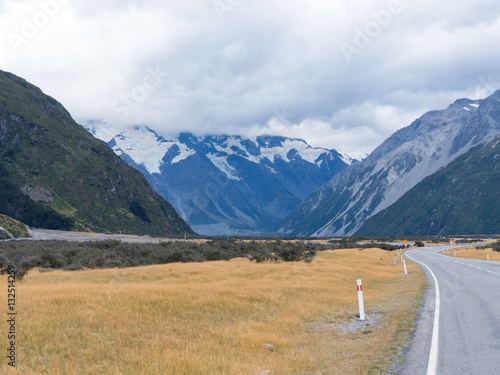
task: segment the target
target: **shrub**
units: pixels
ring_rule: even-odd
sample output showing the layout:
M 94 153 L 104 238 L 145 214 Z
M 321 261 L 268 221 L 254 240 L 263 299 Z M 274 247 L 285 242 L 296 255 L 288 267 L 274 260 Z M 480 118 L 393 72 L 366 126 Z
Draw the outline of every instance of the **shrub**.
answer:
M 49 252 L 50 253 L 45 253 L 41 255 L 41 265 L 46 268 L 60 268 L 66 265 L 67 264 L 66 260 L 62 254 L 61 253 Z
M 120 260 L 107 260 L 103 263 L 102 268 L 123 268 L 123 262 Z
M 9 266 L 14 265 L 16 272 L 16 280 L 22 280 L 24 276 L 28 273 L 29 270 L 36 266 L 37 259 L 34 257 L 30 257 L 22 258 L 17 262 L 11 262 L 4 254 L 0 254 L 0 267 L 1 269 L 0 273 L 3 275 L 9 273 Z
M 76 263 L 78 264 L 74 264 L 63 267 L 63 270 L 68 271 L 80 271 L 84 270 L 83 265 L 82 267 L 81 263 Z
M 108 239 L 110 240 L 97 241 L 92 243 L 92 244 L 95 248 L 102 249 L 107 249 L 116 247 L 120 245 L 122 241 L 118 240 Z
M 48 269 L 80 270 L 84 268 L 106 268 L 127 267 L 180 262 L 198 262 L 222 260 L 228 260 L 238 257 L 246 257 L 256 262 L 271 261 L 279 262 L 298 261 L 311 262 L 318 251 L 326 248 L 321 245 L 275 241 L 259 242 L 254 241 L 250 242 L 219 240 L 201 244 L 179 241 L 154 244 L 123 243 L 117 239 L 93 242 L 35 241 L 22 241 L 0 242 L 0 269 L 12 264 L 16 266 L 20 279 L 33 267 L 40 267 Z
M 500 250 L 500 241 L 496 241 L 498 242 L 492 244 L 491 246 L 493 250 L 494 251 L 495 251 L 499 252 Z
M 253 246 L 251 251 L 249 253 L 249 259 L 258 263 L 266 261 L 271 261 L 278 262 L 282 261 L 287 262 L 291 262 L 302 261 L 311 262 L 316 255 L 316 251 L 313 247 L 300 243 L 283 243 L 275 241 L 271 248 L 268 243 L 261 246 Z

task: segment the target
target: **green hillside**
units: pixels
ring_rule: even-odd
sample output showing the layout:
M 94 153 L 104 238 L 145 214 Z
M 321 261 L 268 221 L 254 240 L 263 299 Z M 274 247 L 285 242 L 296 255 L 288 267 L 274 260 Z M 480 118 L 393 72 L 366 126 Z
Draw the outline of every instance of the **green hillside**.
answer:
M 74 121 L 64 107 L 54 99 L 44 94 L 41 90 L 15 75 L 0 71 L 0 213 L 5 214 L 33 227 L 52 229 L 115 232 L 120 231 L 133 234 L 172 235 L 192 232 L 190 228 L 167 202 L 154 192 L 142 174 L 125 163 L 104 143 L 96 139 Z
M 18 221 L 11 218 L 7 216 L 0 214 L 0 239 L 9 239 L 13 237 L 16 238 L 26 238 L 30 237 L 26 226 Z
M 500 137 L 497 137 L 487 143 L 477 146 L 434 174 L 426 178 L 409 191 L 393 205 L 367 220 L 356 235 L 427 235 L 488 234 L 500 234 Z

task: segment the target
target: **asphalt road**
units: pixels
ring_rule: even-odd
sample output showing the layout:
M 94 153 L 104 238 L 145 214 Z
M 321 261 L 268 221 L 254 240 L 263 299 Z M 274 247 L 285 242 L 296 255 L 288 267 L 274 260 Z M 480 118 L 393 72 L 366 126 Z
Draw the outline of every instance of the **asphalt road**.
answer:
M 431 287 L 425 297 L 419 315 L 416 331 L 404 356 L 404 362 L 397 373 L 406 375 L 433 374 L 445 375 L 470 374 L 500 374 L 500 262 L 454 258 L 437 253 L 451 247 L 433 247 L 411 250 L 405 253 L 406 258 L 419 262 L 426 274 Z M 453 256 L 453 249 L 449 253 Z

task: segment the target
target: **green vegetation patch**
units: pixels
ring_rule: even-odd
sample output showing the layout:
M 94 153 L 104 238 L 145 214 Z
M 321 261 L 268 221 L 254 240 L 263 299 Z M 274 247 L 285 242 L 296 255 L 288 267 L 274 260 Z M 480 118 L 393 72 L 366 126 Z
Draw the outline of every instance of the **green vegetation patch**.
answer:
M 28 232 L 26 225 L 22 223 L 7 216 L 0 214 L 0 226 L 5 229 L 5 231 L 1 231 L 0 235 L 0 239 L 6 239 L 10 238 L 9 234 L 16 238 L 26 238 L 31 237 Z
M 69 271 L 100 268 L 118 268 L 144 266 L 158 264 L 215 261 L 244 257 L 260 262 L 265 260 L 282 262 L 297 261 L 312 261 L 318 250 L 324 250 L 329 247 L 323 245 L 299 243 L 283 243 L 279 241 L 260 242 L 226 241 L 213 241 L 201 244 L 181 241 L 143 244 L 122 242 L 118 240 L 107 240 L 92 242 L 38 241 L 20 241 L 0 243 L 0 268 L 4 268 L 11 264 L 15 265 L 17 269 L 17 277 L 22 278 L 32 267 L 39 267 L 47 269 L 63 269 Z
M 54 99 L 44 94 L 41 90 L 18 77 L 0 70 L 0 157 L 0 212 L 35 228 L 88 231 L 109 233 L 126 232 L 131 234 L 164 236 L 194 234 L 188 224 L 178 216 L 173 207 L 155 192 L 141 173 L 124 162 L 103 142 L 96 139 L 81 126 L 77 124 L 63 106 Z

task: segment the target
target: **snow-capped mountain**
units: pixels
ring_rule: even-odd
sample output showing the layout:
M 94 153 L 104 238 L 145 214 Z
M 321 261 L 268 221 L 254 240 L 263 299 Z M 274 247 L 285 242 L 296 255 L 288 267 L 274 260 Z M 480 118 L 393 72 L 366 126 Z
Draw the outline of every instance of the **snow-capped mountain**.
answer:
M 366 220 L 394 204 L 409 190 L 426 177 L 431 175 L 480 143 L 500 133 L 500 90 L 484 100 L 460 99 L 446 109 L 427 113 L 409 126 L 398 131 L 389 138 L 368 157 L 361 162 L 354 164 L 337 175 L 317 192 L 298 206 L 296 210 L 284 223 L 283 231 L 288 234 L 323 236 L 356 234 Z
M 339 172 L 355 161 L 337 151 L 311 147 L 304 140 L 272 136 L 249 138 L 237 136 L 210 136 L 200 137 L 187 133 L 165 139 L 147 127 L 138 127 L 120 133 L 108 140 L 99 128 L 89 126 L 88 130 L 98 137 L 102 137 L 116 153 L 131 165 L 142 171 L 157 192 L 169 201 L 197 233 L 210 235 L 225 234 L 251 234 L 268 233 L 275 229 L 278 223 L 293 211 L 298 204 Z

